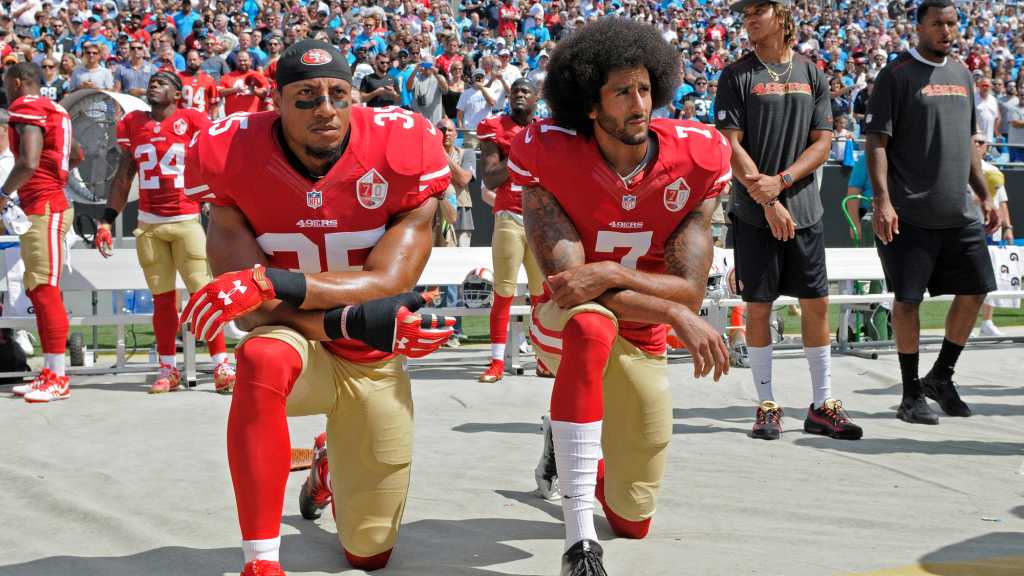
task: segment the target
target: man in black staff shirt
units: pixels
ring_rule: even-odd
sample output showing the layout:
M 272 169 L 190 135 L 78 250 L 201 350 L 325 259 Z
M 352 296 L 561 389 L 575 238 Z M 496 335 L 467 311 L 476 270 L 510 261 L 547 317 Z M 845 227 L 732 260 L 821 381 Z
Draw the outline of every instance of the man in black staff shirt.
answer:
M 390 59 L 386 54 L 380 54 L 375 57 L 374 64 L 374 72 L 365 76 L 362 80 L 359 88 L 361 95 L 361 99 L 368 107 L 383 107 L 401 104 L 400 88 L 397 79 L 389 75 Z
M 863 431 L 846 415 L 841 402 L 831 397 L 828 291 L 821 203 L 814 171 L 826 161 L 830 150 L 833 125 L 828 80 L 812 61 L 794 52 L 795 28 L 789 0 L 741 0 L 730 7 L 740 14 L 754 50 L 722 71 L 715 106 L 716 126 L 729 140 L 732 147 L 733 189 L 729 208 L 737 275 L 742 298 L 747 304 L 747 339 L 750 366 L 760 402 L 751 437 L 772 440 L 780 437 L 782 408 L 775 402 L 772 389 L 772 340 L 769 325 L 774 301 L 781 295 L 799 298 L 802 309 L 801 333 L 814 395 L 803 426 L 806 432 L 846 439 L 860 439 Z
M 917 48 L 902 54 L 878 73 L 866 116 L 868 167 L 874 193 L 874 227 L 889 289 L 895 293 L 893 320 L 903 384 L 903 399 L 896 415 L 909 423 L 938 424 L 938 418 L 923 397 L 935 399 L 948 416 L 970 416 L 970 408 L 961 400 L 952 381 L 955 363 L 967 340 L 986 293 L 996 286 L 985 238 L 986 227 L 990 233 L 999 227 L 999 217 L 989 198 L 979 160 L 972 150 L 972 135 L 977 133 L 971 73 L 958 59 L 947 57 L 957 33 L 958 14 L 952 0 L 924 0 L 917 10 Z M 918 379 L 919 306 L 926 288 L 931 295 L 956 294 L 946 320 L 946 333 L 938 359 L 926 377 Z M 968 190 L 968 185 L 978 198 L 982 215 Z

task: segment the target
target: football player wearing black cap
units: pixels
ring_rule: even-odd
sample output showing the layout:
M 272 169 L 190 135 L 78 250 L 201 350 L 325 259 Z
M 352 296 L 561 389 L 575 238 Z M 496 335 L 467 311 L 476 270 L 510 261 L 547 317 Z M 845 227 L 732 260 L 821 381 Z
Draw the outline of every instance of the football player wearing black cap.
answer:
M 454 319 L 412 314 L 425 300 L 412 291 L 430 254 L 436 199 L 449 186 L 450 172 L 439 132 L 420 116 L 407 110 L 352 107 L 352 74 L 342 54 L 327 43 L 306 39 L 289 47 L 276 64 L 275 111 L 226 117 L 191 143 L 186 160 L 187 194 L 212 204 L 207 251 L 216 279 L 191 299 L 183 315 L 200 337 L 218 333 L 224 323 L 236 319 L 249 334 L 236 350 L 238 374 L 228 422 L 228 454 L 242 536 L 246 575 L 283 575 L 278 559 L 281 510 L 291 461 L 287 416 L 327 414 L 327 432 L 316 439 L 314 465 L 300 495 L 300 509 L 306 518 L 318 517 L 321 509 L 332 503 L 342 547 L 353 568 L 374 570 L 387 564 L 396 540 L 408 490 L 412 442 L 412 397 L 404 356 L 420 357 L 440 348 L 452 333 Z M 328 453 L 336 469 L 328 474 Z
M 182 89 L 181 79 L 172 72 L 158 71 L 150 77 L 146 94 L 151 111 L 140 110 L 125 115 L 117 124 L 117 137 L 122 153 L 103 217 L 97 229 L 95 242 L 103 257 L 111 257 L 113 250 L 112 226 L 125 207 L 134 179 L 138 176 L 140 202 L 136 238 L 136 251 L 149 288 L 153 295 L 153 326 L 160 363 L 159 375 L 150 388 L 150 393 L 162 393 L 179 389 L 180 373 L 176 366 L 176 339 L 178 324 L 178 303 L 176 295 L 176 278 L 179 273 L 188 290 L 194 293 L 210 282 L 205 246 L 205 234 L 199 218 L 200 204 L 185 195 L 183 174 L 186 146 L 198 132 L 205 130 L 211 125 L 208 116 L 200 111 L 178 107 Z M 209 351 L 215 364 L 214 378 L 216 391 L 229 393 L 234 385 L 235 371 L 229 362 L 224 337 L 221 333 L 208 341 Z
M 815 171 L 826 161 L 830 149 L 833 125 L 828 80 L 812 61 L 792 50 L 796 31 L 790 0 L 740 0 L 729 7 L 742 15 L 743 25 L 755 49 L 723 70 L 715 102 L 717 128 L 729 139 L 732 148 L 733 190 L 729 208 L 737 276 L 742 298 L 747 304 L 747 340 L 751 371 L 759 401 L 751 437 L 768 440 L 778 439 L 782 432 L 782 408 L 774 399 L 772 384 L 772 338 L 769 329 L 774 300 L 783 295 L 800 299 L 802 341 L 809 368 L 813 399 L 808 408 L 804 423 L 805 432 L 852 440 L 861 439 L 862 429 L 850 420 L 840 401 L 831 396 L 830 337 L 828 322 L 828 286 L 822 218 L 823 210 Z

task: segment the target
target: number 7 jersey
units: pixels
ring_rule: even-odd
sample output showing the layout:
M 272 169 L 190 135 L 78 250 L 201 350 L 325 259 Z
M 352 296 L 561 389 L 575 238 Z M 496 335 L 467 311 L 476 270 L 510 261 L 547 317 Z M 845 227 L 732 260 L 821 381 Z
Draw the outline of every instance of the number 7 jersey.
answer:
M 417 208 L 430 198 L 445 192 L 450 180 L 450 170 L 439 132 L 420 115 L 397 108 L 351 107 L 350 130 L 348 147 L 324 177 L 314 181 L 297 171 L 289 160 L 280 133 L 278 112 L 243 113 L 232 115 L 214 124 L 190 145 L 187 157 L 187 192 L 191 197 L 216 205 L 234 207 L 244 215 L 270 266 L 312 274 L 328 271 L 359 270 L 398 214 Z M 340 339 L 326 344 L 327 350 L 353 361 L 370 363 L 389 356 L 358 341 Z
M 211 123 L 204 113 L 191 109 L 180 108 L 173 114 L 159 123 L 145 111 L 134 111 L 124 116 L 117 124 L 117 140 L 123 151 L 134 159 L 137 169 L 140 199 L 139 221 L 151 224 L 186 220 L 196 217 L 200 210 L 199 203 L 185 195 L 185 152 L 188 144 L 196 133 L 206 129 Z
M 627 185 L 605 161 L 594 139 L 581 136 L 548 120 L 533 124 L 517 136 L 512 145 L 508 165 L 513 188 L 539 186 L 553 195 L 574 226 L 584 247 L 586 262 L 615 261 L 626 267 L 651 273 L 666 273 L 664 250 L 667 241 L 686 216 L 704 200 L 718 196 L 731 180 L 731 149 L 726 139 L 712 127 L 684 120 L 654 119 L 649 129 L 658 146 L 657 156 L 638 179 Z M 646 351 L 660 355 L 665 350 L 665 326 L 620 322 L 620 335 Z

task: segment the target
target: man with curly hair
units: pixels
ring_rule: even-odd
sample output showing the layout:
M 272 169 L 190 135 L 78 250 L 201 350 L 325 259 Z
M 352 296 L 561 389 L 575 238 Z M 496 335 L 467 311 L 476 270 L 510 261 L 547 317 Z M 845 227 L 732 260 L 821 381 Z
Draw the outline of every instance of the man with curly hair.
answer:
M 554 118 L 530 125 L 515 138 L 507 165 L 514 185 L 523 187 L 523 216 L 529 245 L 547 279 L 544 294 L 537 299 L 531 331 L 539 357 L 556 372 L 551 401 L 551 435 L 561 491 L 566 533 L 561 575 L 606 575 L 593 521 L 594 499 L 599 500 L 616 535 L 643 539 L 650 527 L 672 432 L 671 398 L 666 371 L 666 322 L 693 353 L 695 378 L 713 373 L 716 380 L 728 369 L 728 352 L 719 334 L 696 315 L 704 295 L 713 253 L 710 223 L 720 195 L 731 179 L 729 144 L 716 130 L 694 122 L 651 118 L 651 111 L 669 103 L 679 83 L 678 55 L 654 26 L 610 17 L 588 25 L 560 44 L 552 55 L 543 92 Z
M 731 234 L 740 293 L 747 307 L 747 341 L 751 371 L 759 400 L 751 437 L 770 441 L 781 437 L 783 408 L 775 401 L 772 388 L 772 340 L 769 327 L 774 301 L 781 295 L 798 298 L 802 307 L 801 334 L 810 374 L 813 396 L 804 423 L 805 432 L 852 440 L 862 437 L 862 429 L 851 421 L 840 402 L 831 396 L 830 361 L 830 332 L 828 322 L 828 289 L 821 201 L 815 171 L 827 160 L 831 145 L 833 124 L 828 80 L 812 61 L 792 50 L 796 31 L 789 0 L 742 0 L 731 5 L 732 11 L 739 12 L 754 50 L 722 71 L 716 102 L 716 125 L 731 143 L 734 184 L 730 202 Z

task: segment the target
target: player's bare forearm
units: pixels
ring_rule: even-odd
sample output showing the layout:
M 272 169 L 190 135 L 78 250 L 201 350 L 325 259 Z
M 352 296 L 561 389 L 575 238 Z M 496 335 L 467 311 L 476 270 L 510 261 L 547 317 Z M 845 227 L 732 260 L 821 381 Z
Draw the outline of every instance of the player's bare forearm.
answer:
M 887 173 L 888 169 L 887 153 L 886 148 L 889 139 L 887 135 L 879 133 L 868 133 L 866 140 L 867 166 L 874 197 L 877 201 L 888 200 L 889 196 Z
M 684 305 L 664 299 L 630 290 L 614 289 L 606 292 L 594 300 L 614 313 L 618 321 L 628 321 L 653 324 L 672 324 L 679 316 Z
M 105 207 L 114 209 L 119 213 L 123 211 L 128 199 L 132 183 L 135 177 L 137 170 L 136 165 L 129 152 L 123 152 L 119 161 L 118 167 L 113 180 L 110 193 Z
M 394 295 L 410 290 L 415 286 L 430 255 L 432 243 L 432 224 L 439 201 L 435 198 L 430 198 L 416 208 L 398 215 L 392 222 L 384 235 L 369 254 L 361 271 L 327 272 L 306 275 L 306 295 L 301 308 L 305 310 L 326 310 L 348 304 L 356 304 L 370 300 Z
M 13 127 L 19 132 L 19 153 L 13 169 L 2 186 L 2 192 L 9 194 L 18 189 L 29 181 L 38 168 L 44 141 L 43 131 L 39 127 L 23 124 L 17 124 Z
M 828 130 L 812 130 L 808 136 L 811 143 L 791 166 L 783 171 L 792 175 L 794 181 L 798 181 L 808 176 L 826 162 L 830 153 L 833 133 Z
M 84 159 L 84 150 L 80 144 L 76 141 L 72 139 L 69 160 L 69 167 L 72 169 L 78 166 Z
M 547 191 L 540 187 L 530 186 L 523 190 L 523 216 L 527 242 L 545 276 L 551 276 L 585 264 L 585 253 L 577 230 L 556 199 Z
M 759 170 L 756 164 L 749 154 L 742 146 L 743 132 L 736 129 L 722 129 L 721 132 L 729 141 L 732 152 L 730 162 L 733 174 L 744 186 L 749 188 L 751 184 L 748 174 L 758 174 Z
M 493 142 L 480 142 L 481 159 L 483 171 L 483 182 L 490 190 L 496 190 L 508 180 L 508 176 L 507 159 L 503 158 L 499 149 Z

